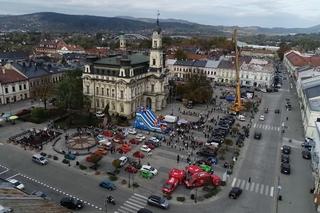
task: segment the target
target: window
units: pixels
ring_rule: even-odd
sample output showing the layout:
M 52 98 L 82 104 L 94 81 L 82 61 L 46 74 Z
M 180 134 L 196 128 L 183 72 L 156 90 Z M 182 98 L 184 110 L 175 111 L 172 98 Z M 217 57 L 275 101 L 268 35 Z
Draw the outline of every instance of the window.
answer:
M 26 100 L 27 98 L 27 94 L 24 94 L 25 98 Z
M 8 91 L 8 88 L 5 88 L 5 92 L 7 95 Z
M 154 41 L 154 47 L 157 47 L 157 41 Z
M 89 86 L 87 84 L 86 89 L 86 94 L 89 94 Z
M 107 88 L 106 92 L 107 94 L 105 95 L 109 96 L 109 88 Z
M 250 76 L 246 75 L 246 79 L 250 78 L 248 77 Z
M 26 89 L 26 84 L 25 85 L 24 83 L 23 88 Z
M 104 108 L 105 106 L 104 100 L 102 98 L 101 103 L 101 107 Z
M 156 65 L 156 60 L 154 59 L 153 58 L 152 62 L 153 60 L 152 65 Z
M 123 99 L 124 97 L 124 91 L 122 89 L 120 92 L 120 98 Z
M 112 89 L 112 93 L 111 96 L 114 97 L 115 96 L 114 91 L 115 93 L 114 89 Z
M 124 112 L 124 107 L 122 103 L 120 105 L 120 111 L 123 112 Z
M 99 99 L 97 99 L 96 102 L 96 107 L 99 108 Z
M 216 75 L 216 72 L 214 72 L 214 75 Z
M 151 92 L 154 92 L 154 86 L 156 85 L 152 84 L 151 87 Z
M 12 86 L 12 92 L 15 92 L 15 86 Z
M 19 89 L 21 92 L 22 88 L 22 85 L 19 85 Z
M 104 96 L 104 88 L 101 88 L 101 95 Z
M 97 96 L 99 93 L 99 89 L 100 88 L 96 87 L 96 92 Z

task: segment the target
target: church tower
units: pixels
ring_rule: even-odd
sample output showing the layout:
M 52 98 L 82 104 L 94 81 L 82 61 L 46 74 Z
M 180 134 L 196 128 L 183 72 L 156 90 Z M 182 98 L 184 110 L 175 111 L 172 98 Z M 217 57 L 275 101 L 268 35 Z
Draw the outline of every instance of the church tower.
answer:
M 125 51 L 126 49 L 126 42 L 125 37 L 123 34 L 119 36 L 120 47 L 120 51 L 121 50 Z
M 157 26 L 155 30 L 152 35 L 152 47 L 150 51 L 150 60 L 149 65 L 151 73 L 152 72 L 156 72 L 161 73 L 163 69 L 164 65 L 163 60 L 162 38 L 161 27 L 160 29 L 159 22 L 159 12 L 157 15 Z

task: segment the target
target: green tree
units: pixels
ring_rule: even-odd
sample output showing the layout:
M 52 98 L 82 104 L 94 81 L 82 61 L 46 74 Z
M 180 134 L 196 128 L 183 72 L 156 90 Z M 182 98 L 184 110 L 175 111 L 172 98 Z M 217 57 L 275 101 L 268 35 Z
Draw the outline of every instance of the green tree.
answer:
M 183 98 L 193 102 L 196 103 L 208 103 L 210 100 L 212 96 L 213 92 L 210 82 L 206 77 L 205 75 L 201 74 L 193 74 L 185 84 L 183 84 L 177 85 L 177 94 Z
M 34 97 L 39 99 L 43 102 L 45 110 L 46 108 L 47 110 L 47 102 L 49 97 L 53 95 L 54 91 L 54 86 L 52 82 L 48 78 L 45 78 L 41 80 L 43 80 L 43 84 L 41 81 L 41 83 L 34 86 L 33 91 L 33 95 Z
M 186 60 L 187 59 L 187 55 L 186 54 L 182 49 L 177 49 L 179 50 L 176 50 L 175 54 L 175 58 L 178 60 Z
M 67 71 L 63 79 L 57 86 L 56 93 L 58 104 L 58 106 L 67 110 L 72 109 L 80 109 L 86 106 L 86 100 L 83 94 L 82 75 L 82 71 L 80 70 L 70 70 L 72 71 Z
M 281 61 L 283 60 L 284 56 L 284 55 L 287 51 L 291 50 L 291 48 L 287 43 L 283 42 L 281 44 L 280 42 L 279 49 L 277 51 L 278 56 Z

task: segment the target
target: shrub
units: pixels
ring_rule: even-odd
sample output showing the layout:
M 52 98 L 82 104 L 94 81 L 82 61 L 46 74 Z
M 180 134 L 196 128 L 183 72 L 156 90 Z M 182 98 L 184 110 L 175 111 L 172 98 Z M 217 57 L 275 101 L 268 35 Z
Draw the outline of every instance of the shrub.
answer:
M 185 197 L 177 197 L 176 199 L 178 200 L 176 201 L 183 202 L 185 201 Z
M 55 160 L 56 160 L 60 159 L 56 156 L 53 156 L 54 161 Z
M 115 169 L 114 172 L 115 174 L 119 174 L 120 173 L 120 169 Z
M 136 188 L 140 186 L 138 183 L 135 182 L 131 185 L 135 188 Z
M 118 180 L 118 177 L 114 175 L 110 175 L 109 178 L 110 181 L 114 181 Z
M 86 170 L 87 168 L 87 167 L 81 164 L 80 163 L 79 168 L 82 170 Z
M 52 158 L 52 155 L 48 154 L 47 157 L 48 158 Z

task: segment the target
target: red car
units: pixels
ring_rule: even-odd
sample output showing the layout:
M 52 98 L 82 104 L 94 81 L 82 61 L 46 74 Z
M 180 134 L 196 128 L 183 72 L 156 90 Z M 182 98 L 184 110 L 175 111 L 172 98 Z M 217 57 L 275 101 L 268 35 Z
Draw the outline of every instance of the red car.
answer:
M 122 146 L 117 149 L 118 152 L 122 154 L 124 153 L 125 154 L 129 152 L 130 150 L 131 152 L 131 146 L 128 144 L 122 144 Z
M 155 149 L 155 145 L 151 144 L 153 143 L 151 142 L 146 141 L 145 144 L 146 145 L 151 149 L 153 149 L 151 150 Z
M 136 139 L 133 138 L 129 140 L 130 145 L 131 144 L 135 144 L 138 145 L 140 142 Z
M 131 165 L 128 165 L 125 169 L 126 172 L 131 173 L 137 173 L 138 171 L 138 169 Z
M 145 156 L 142 152 L 138 151 L 137 151 L 133 153 L 133 156 L 137 158 L 140 158 L 141 159 L 145 157 Z

